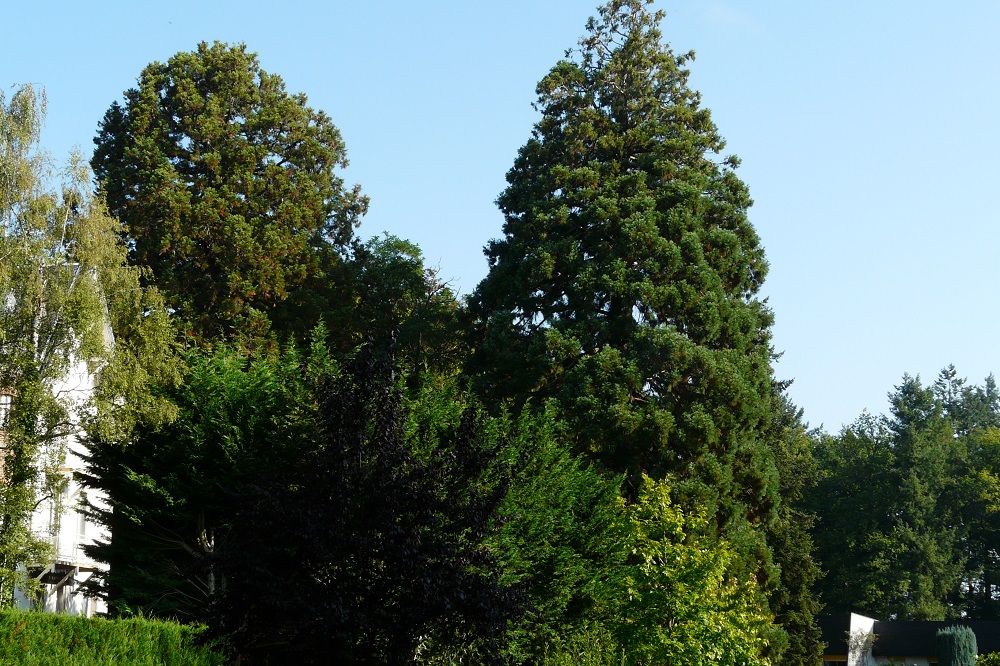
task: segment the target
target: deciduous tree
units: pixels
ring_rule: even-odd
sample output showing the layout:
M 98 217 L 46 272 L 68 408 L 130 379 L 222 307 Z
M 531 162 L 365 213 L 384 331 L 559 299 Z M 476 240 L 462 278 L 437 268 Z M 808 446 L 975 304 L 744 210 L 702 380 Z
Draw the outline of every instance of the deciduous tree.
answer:
M 85 427 L 111 432 L 127 429 L 139 421 L 153 422 L 170 417 L 170 408 L 150 391 L 153 386 L 176 381 L 177 366 L 172 344 L 174 335 L 157 292 L 139 288 L 139 270 L 126 265 L 126 249 L 119 236 L 120 226 L 90 189 L 91 174 L 77 157 L 56 175 L 52 160 L 39 147 L 39 133 L 44 113 L 44 97 L 25 85 L 7 100 L 0 94 L 0 387 L 5 403 L 0 429 L 0 604 L 12 604 L 14 588 L 24 582 L 24 564 L 43 561 L 45 535 L 32 535 L 27 522 L 38 502 L 56 495 L 67 479 L 63 472 L 67 443 Z
M 411 242 L 386 234 L 363 243 L 354 242 L 345 266 L 347 278 L 344 285 L 331 285 L 332 290 L 344 290 L 345 285 L 351 295 L 350 302 L 339 311 L 333 312 L 333 318 L 340 323 L 342 335 L 346 333 L 354 344 L 360 344 L 366 340 L 392 345 L 398 362 L 406 368 L 408 381 L 418 382 L 431 374 L 454 376 L 460 372 L 466 353 L 460 322 L 461 307 L 452 289 L 439 275 L 437 269 L 425 265 L 421 250 Z
M 738 556 L 729 543 L 704 537 L 706 516 L 700 511 L 686 513 L 672 502 L 668 485 L 645 477 L 638 501 L 628 509 L 632 527 L 630 541 L 636 561 L 630 572 L 628 601 L 622 613 L 619 639 L 631 664 L 658 664 L 767 666 L 770 662 L 766 655 L 774 630 L 766 605 L 762 604 L 752 580 L 729 576 L 731 560 Z

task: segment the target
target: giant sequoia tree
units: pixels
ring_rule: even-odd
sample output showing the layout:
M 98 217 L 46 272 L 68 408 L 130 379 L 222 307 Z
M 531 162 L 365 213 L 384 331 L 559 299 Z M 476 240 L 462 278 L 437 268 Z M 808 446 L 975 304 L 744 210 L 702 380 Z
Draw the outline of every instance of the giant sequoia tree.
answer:
M 751 203 L 746 185 L 734 174 L 735 158 L 720 158 L 724 143 L 697 93 L 687 86 L 689 54 L 677 56 L 661 41 L 660 14 L 649 13 L 646 0 L 614 0 L 600 9 L 572 58 L 559 62 L 537 86 L 540 119 L 507 176 L 509 185 L 497 201 L 505 216 L 504 237 L 486 246 L 491 271 L 469 300 L 478 338 L 470 368 L 483 395 L 490 401 L 513 399 L 517 404 L 554 397 L 580 448 L 615 470 L 679 475 L 678 489 L 720 509 L 722 522 L 756 522 L 770 514 L 775 496 L 773 461 L 759 434 L 767 418 L 771 390 L 770 311 L 756 296 L 767 270 L 763 249 L 746 213 Z
M 357 188 L 347 190 L 336 169 L 346 166 L 346 152 L 340 133 L 324 113 L 309 108 L 304 94 L 288 95 L 281 78 L 261 70 L 256 57 L 242 45 L 233 47 L 217 42 L 148 66 L 139 77 L 138 87 L 125 92 L 125 105 L 113 104 L 101 123 L 92 164 L 112 213 L 124 222 L 134 264 L 151 267 L 154 280 L 195 338 L 265 333 L 283 305 L 300 302 L 295 291 L 322 278 L 337 263 L 335 251 L 345 246 L 368 203 Z

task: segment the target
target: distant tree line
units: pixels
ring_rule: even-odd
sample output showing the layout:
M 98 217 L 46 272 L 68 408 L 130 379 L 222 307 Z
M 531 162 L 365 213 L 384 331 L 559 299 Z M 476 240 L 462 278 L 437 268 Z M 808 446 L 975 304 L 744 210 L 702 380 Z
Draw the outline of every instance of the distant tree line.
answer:
M 1000 481 L 1000 393 L 992 375 L 981 385 L 970 385 L 950 365 L 929 385 L 923 385 L 919 378 L 906 375 L 890 395 L 891 415 L 879 418 L 865 413 L 838 435 L 815 437 L 816 483 L 807 493 L 806 502 L 816 517 L 815 539 L 826 574 L 818 588 L 830 611 L 852 610 L 887 619 L 938 620 L 957 618 L 1000 619 L 997 517 Z

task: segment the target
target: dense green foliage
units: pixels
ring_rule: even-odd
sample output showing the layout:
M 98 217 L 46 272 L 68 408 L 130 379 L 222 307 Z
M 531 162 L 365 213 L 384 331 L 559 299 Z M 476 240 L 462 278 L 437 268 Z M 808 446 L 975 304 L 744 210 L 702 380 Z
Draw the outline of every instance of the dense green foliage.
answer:
M 823 608 L 815 589 L 822 572 L 815 557 L 816 551 L 812 531 L 816 517 L 806 506 L 805 496 L 816 482 L 818 466 L 812 450 L 813 438 L 802 421 L 802 412 L 778 392 L 769 436 L 778 471 L 781 502 L 778 507 L 776 519 L 767 525 L 767 539 L 774 553 L 774 560 L 780 571 L 778 584 L 769 591 L 770 608 L 775 617 L 775 622 L 787 632 L 788 644 L 781 656 L 781 666 L 814 666 L 822 656 L 823 646 L 816 618 Z
M 739 160 L 721 157 L 725 144 L 698 94 L 687 86 L 692 54 L 676 55 L 663 43 L 659 27 L 662 14 L 650 11 L 646 0 L 614 0 L 601 7 L 579 43 L 537 86 L 540 119 L 507 175 L 508 186 L 497 201 L 505 217 L 502 237 L 486 246 L 491 271 L 468 300 L 473 324 L 469 379 L 487 405 L 553 409 L 574 452 L 614 472 L 626 474 L 624 495 L 634 502 L 642 473 L 671 478 L 670 488 L 683 510 L 699 508 L 707 538 L 728 542 L 735 553 L 725 564 L 727 575 L 751 581 L 760 599 L 781 585 L 767 537 L 780 503 L 771 427 L 774 385 L 771 372 L 770 311 L 757 295 L 767 271 L 763 250 L 746 214 L 751 202 L 746 186 L 734 173 Z M 806 564 L 794 573 L 798 557 L 811 558 L 804 519 L 788 509 L 772 536 L 797 549 L 788 559 L 789 579 L 802 578 L 794 594 L 773 597 L 790 628 L 811 627 L 817 605 L 807 589 L 817 574 Z M 788 641 L 778 627 L 755 647 L 767 646 L 769 659 L 781 653 Z M 811 628 L 796 649 L 803 660 L 817 656 L 819 639 Z
M 1000 666 L 1000 653 L 994 652 L 978 655 L 976 662 L 977 666 Z
M 626 658 L 624 652 L 607 630 L 589 628 L 580 633 L 572 635 L 565 639 L 557 638 L 549 648 L 539 663 L 543 666 L 626 666 Z
M 220 666 L 228 662 L 224 655 L 203 644 L 201 629 L 167 622 L 137 618 L 110 620 L 8 610 L 0 613 L 0 662 L 13 666 L 133 666 Z
M 441 280 L 435 269 L 425 266 L 420 249 L 411 243 L 390 235 L 353 244 L 345 268 L 345 284 L 329 296 L 333 304 L 328 306 L 331 324 L 337 326 L 337 338 L 352 346 L 371 340 L 392 345 L 398 362 L 409 371 L 409 380 L 414 381 L 428 375 L 454 376 L 459 372 L 466 352 L 461 336 L 460 307 L 455 295 L 446 283 Z
M 610 0 L 590 22 L 582 41 L 537 85 L 539 120 L 510 171 L 498 203 L 504 215 L 503 236 L 486 247 L 491 270 L 464 307 L 412 243 L 387 235 L 362 243 L 352 231 L 369 203 L 337 175 L 347 155 L 334 124 L 261 67 L 247 48 L 215 43 L 150 66 L 103 119 L 92 164 L 111 215 L 80 168 L 58 189 L 42 182 L 45 159 L 36 149 L 40 106 L 28 87 L 0 105 L 0 197 L 0 292 L 19 306 L 0 309 L 0 386 L 17 397 L 6 424 L 0 503 L 0 599 L 9 600 L 21 564 L 47 556 L 24 519 L 39 496 L 57 491 L 60 438 L 86 425 L 90 454 L 86 483 L 110 497 L 90 510 L 112 533 L 89 552 L 112 567 L 91 583 L 117 616 L 143 614 L 205 624 L 234 656 L 271 663 L 740 664 L 814 666 L 821 654 L 816 587 L 830 611 L 859 611 L 885 619 L 1000 618 L 1000 393 L 992 379 L 970 387 L 949 367 L 931 387 L 904 376 L 887 419 L 864 416 L 836 437 L 810 432 L 771 374 L 771 313 L 758 295 L 768 267 L 747 212 L 752 202 L 710 114 L 687 84 L 693 54 L 672 53 L 646 0 Z M 101 384 L 88 404 L 61 402 L 52 390 L 74 357 L 100 368 Z M 162 640 L 137 629 L 137 640 L 179 646 L 197 631 Z M 166 309 L 189 347 L 178 363 Z M 65 657 L 102 664 L 98 653 Z M 74 638 L 73 651 L 97 646 Z
M 595 626 L 611 624 L 623 608 L 628 546 L 628 522 L 618 491 L 620 479 L 603 475 L 568 452 L 550 413 L 537 416 L 523 415 L 516 424 L 507 453 L 514 469 L 510 490 L 499 510 L 503 524 L 492 540 L 503 565 L 503 581 L 522 587 L 530 603 L 524 619 L 511 630 L 509 648 L 517 663 L 536 663 L 541 656 L 559 642 Z
M 186 332 L 197 339 L 265 336 L 276 320 L 303 336 L 308 330 L 281 308 L 293 310 L 309 298 L 299 292 L 335 273 L 340 250 L 348 244 L 368 201 L 357 189 L 347 190 L 335 170 L 346 166 L 346 151 L 339 132 L 326 115 L 307 106 L 304 94 L 288 95 L 280 77 L 262 71 L 255 55 L 242 46 L 231 47 L 217 42 L 148 66 L 139 77 L 138 87 L 126 91 L 124 105 L 114 103 L 103 118 L 92 164 L 112 214 L 124 223 L 133 264 L 150 267 L 153 280 L 186 327 Z
M 818 586 L 830 612 L 853 610 L 877 617 L 905 619 L 1000 618 L 995 595 L 997 576 L 996 546 L 1000 541 L 997 524 L 1000 459 L 997 454 L 1000 431 L 995 426 L 1000 410 L 995 383 L 990 376 L 982 386 L 969 386 L 948 366 L 931 386 L 923 386 L 918 378 L 907 376 L 890 396 L 891 417 L 864 415 L 836 436 L 826 436 L 816 441 L 815 450 L 819 465 L 818 484 L 807 491 L 808 501 L 817 516 L 815 537 L 826 576 Z
M 770 615 L 760 599 L 753 579 L 740 579 L 730 574 L 736 553 L 729 543 L 702 536 L 708 518 L 703 512 L 685 513 L 671 502 L 669 485 L 645 477 L 638 501 L 629 507 L 631 551 L 637 560 L 630 569 L 628 601 L 621 615 L 620 642 L 632 664 L 683 664 L 693 666 L 713 664 L 756 666 L 771 663 L 766 656 L 768 643 L 775 634 Z
M 91 439 L 87 484 L 110 495 L 106 507 L 92 509 L 95 516 L 111 530 L 112 540 L 89 548 L 90 555 L 111 565 L 110 574 L 101 583 L 100 593 L 108 598 L 114 615 L 132 613 L 205 622 L 209 603 L 220 584 L 212 557 L 227 541 L 240 505 L 235 496 L 243 484 L 273 468 L 274 460 L 296 461 L 312 448 L 318 423 L 310 384 L 333 363 L 319 349 L 303 359 L 293 350 L 252 360 L 224 348 L 210 355 L 189 354 L 183 384 L 165 389 L 165 396 L 176 406 L 177 418 L 169 422 L 139 426 L 125 440 L 95 435 Z
M 964 626 L 951 626 L 939 630 L 936 634 L 938 663 L 942 666 L 974 666 L 977 662 L 977 643 L 975 635 L 971 628 Z
M 498 203 L 505 216 L 504 237 L 487 245 L 490 272 L 469 300 L 477 342 L 469 368 L 482 395 L 490 400 L 554 399 L 578 446 L 612 469 L 658 475 L 672 471 L 693 497 L 719 510 L 713 521 L 763 520 L 772 510 L 776 492 L 773 461 L 760 440 L 771 392 L 769 310 L 755 296 L 768 269 L 757 236 L 745 214 L 751 202 L 746 186 L 734 174 L 735 160 L 712 161 L 725 145 L 698 94 L 687 87 L 689 55 L 676 56 L 660 41 L 659 15 L 648 12 L 644 0 L 615 1 L 601 8 L 599 17 L 591 22 L 575 59 L 559 62 L 538 85 L 540 120 L 516 159 Z
M 210 624 L 244 653 L 267 655 L 284 663 L 394 664 L 411 662 L 417 653 L 459 653 L 474 663 L 502 663 L 502 638 L 508 621 L 519 613 L 519 598 L 499 579 L 499 561 L 483 545 L 508 484 L 494 464 L 499 448 L 481 416 L 472 408 L 462 411 L 457 427 L 408 430 L 402 392 L 389 359 L 368 346 L 336 376 L 326 378 L 318 393 L 319 430 L 315 448 L 249 479 L 248 500 L 236 518 L 231 538 L 216 557 L 227 584 L 213 608 Z

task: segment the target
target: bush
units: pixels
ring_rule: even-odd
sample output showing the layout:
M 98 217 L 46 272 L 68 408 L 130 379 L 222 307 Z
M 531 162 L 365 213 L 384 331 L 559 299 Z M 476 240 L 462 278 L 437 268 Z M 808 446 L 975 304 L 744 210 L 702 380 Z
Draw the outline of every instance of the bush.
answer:
M 940 666 L 975 666 L 977 661 L 977 644 L 975 635 L 971 628 L 964 626 L 951 626 L 939 630 L 937 634 L 937 652 Z
M 200 629 L 171 622 L 135 618 L 114 620 L 16 610 L 0 611 L 0 663 L 21 666 L 154 666 L 214 666 L 225 664 L 225 656 L 199 643 Z
M 564 641 L 556 640 L 550 645 L 543 658 L 542 666 L 625 666 L 626 658 L 622 649 L 614 639 L 610 632 L 599 627 L 588 627 Z
M 979 656 L 976 662 L 976 666 L 1000 666 L 1000 653 L 996 652 L 993 652 L 985 654 Z

